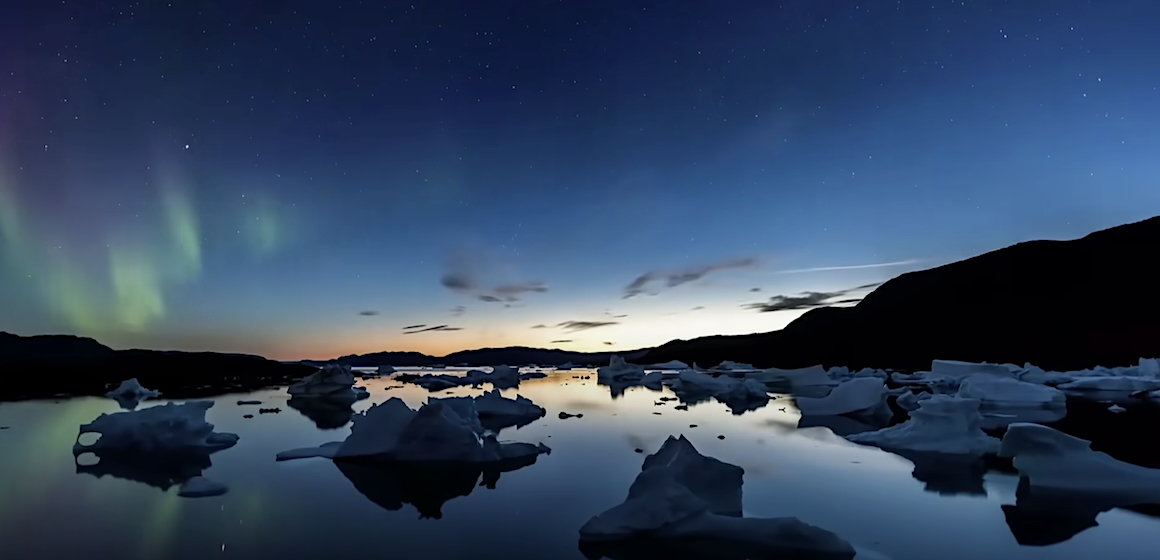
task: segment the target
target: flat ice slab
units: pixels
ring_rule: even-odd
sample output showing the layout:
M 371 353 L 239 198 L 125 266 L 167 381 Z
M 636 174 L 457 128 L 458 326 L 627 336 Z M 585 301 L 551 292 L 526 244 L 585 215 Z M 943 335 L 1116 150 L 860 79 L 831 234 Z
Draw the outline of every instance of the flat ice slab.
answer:
M 676 360 L 672 360 L 667 362 L 649 365 L 647 369 L 665 369 L 674 370 L 689 369 L 689 365 L 683 362 Z
M 644 539 L 661 543 L 688 542 L 714 550 L 743 550 L 750 558 L 785 557 L 836 560 L 854 559 L 855 548 L 829 531 L 806 524 L 795 518 L 742 518 L 741 491 L 744 469 L 701 455 L 683 435 L 678 439 L 670 436 L 656 453 L 647 457 L 624 502 L 591 519 L 580 528 L 581 546 L 599 546 Z
M 196 476 L 184 482 L 179 488 L 178 495 L 182 497 L 191 497 L 189 498 L 219 496 L 228 492 L 228 487 L 225 485 L 200 476 Z
M 1022 381 L 1009 376 L 1001 376 L 988 373 L 981 373 L 968 376 L 962 379 L 958 393 L 960 397 L 979 400 L 983 405 L 1004 406 L 1066 406 L 1066 395 L 1058 389 L 1038 384 Z
M 1081 377 L 1059 385 L 1060 389 L 1076 391 L 1124 391 L 1128 392 L 1151 391 L 1160 389 L 1160 378 L 1154 378 L 1123 376 L 1110 376 L 1106 377 Z
M 819 398 L 796 397 L 797 406 L 803 415 L 827 416 L 832 415 L 844 415 L 872 409 L 880 406 L 885 403 L 886 389 L 882 379 L 875 377 L 863 377 L 848 380 L 837 385 L 827 396 Z
M 976 400 L 944 395 L 935 395 L 918 403 L 918 409 L 910 413 L 910 419 L 898 425 L 871 432 L 864 432 L 845 436 L 852 442 L 880 447 L 887 450 L 919 451 L 949 454 L 972 455 L 982 455 L 998 452 L 1000 441 L 984 433 L 981 428 L 983 419 L 979 412 L 980 402 Z

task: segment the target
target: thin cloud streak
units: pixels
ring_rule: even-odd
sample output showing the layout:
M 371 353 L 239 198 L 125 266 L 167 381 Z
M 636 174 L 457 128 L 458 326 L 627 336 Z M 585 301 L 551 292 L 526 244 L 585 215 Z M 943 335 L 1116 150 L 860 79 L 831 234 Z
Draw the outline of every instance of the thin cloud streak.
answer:
M 852 270 L 862 269 L 881 268 L 897 266 L 902 266 L 919 263 L 918 259 L 911 259 L 909 260 L 888 262 L 882 263 L 875 263 L 859 265 L 832 266 L 826 267 L 818 267 L 776 271 L 777 274 L 792 274 L 829 271 Z
M 459 327 L 451 327 L 447 325 L 437 325 L 439 326 L 430 327 L 418 330 L 413 330 L 402 333 L 406 335 L 421 333 L 426 332 L 436 332 L 457 331 L 464 330 Z

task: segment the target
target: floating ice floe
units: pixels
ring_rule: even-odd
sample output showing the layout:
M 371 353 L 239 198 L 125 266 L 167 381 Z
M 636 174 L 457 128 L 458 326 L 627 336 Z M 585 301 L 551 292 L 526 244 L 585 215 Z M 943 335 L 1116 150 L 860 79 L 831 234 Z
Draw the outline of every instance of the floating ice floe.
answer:
M 1152 391 L 1160 389 L 1160 378 L 1137 377 L 1131 376 L 1109 376 L 1107 377 L 1077 377 L 1072 381 L 1058 385 L 1060 389 L 1076 391 L 1123 391 L 1127 392 Z
M 191 401 L 183 404 L 170 403 L 134 411 L 127 411 L 100 415 L 94 421 L 80 426 L 78 437 L 73 449 L 75 455 L 92 452 L 99 456 L 103 453 L 171 453 L 201 451 L 215 451 L 235 445 L 239 438 L 234 434 L 213 432 L 214 425 L 205 421 L 206 411 L 214 405 L 214 401 Z M 83 445 L 79 442 L 80 436 L 87 433 L 100 433 L 100 438 L 91 445 Z
M 1127 409 L 1123 407 L 1116 404 L 1112 404 L 1108 409 L 1110 412 L 1117 413 L 1121 413 L 1126 412 Z
M 106 396 L 117 401 L 120 406 L 125 409 L 130 410 L 136 407 L 141 401 L 150 398 L 157 397 L 161 394 L 158 391 L 146 389 L 140 384 L 136 378 L 132 378 L 124 381 L 114 390 L 106 393 Z
M 571 370 L 579 367 L 569 361 L 565 363 L 555 367 L 556 370 Z
M 332 442 L 316 448 L 297 449 L 277 454 L 278 460 L 312 457 L 326 457 L 334 459 L 372 458 L 383 461 L 410 462 L 487 463 L 523 458 L 549 452 L 547 446 L 522 443 L 500 443 L 492 436 L 480 435 L 480 421 L 472 399 L 456 400 L 433 399 L 416 410 L 411 410 L 400 398 L 394 397 L 381 404 L 373 406 L 364 413 L 353 417 L 352 433 L 342 442 Z
M 676 370 L 689 369 L 690 366 L 678 360 L 672 360 L 664 363 L 653 364 L 646 367 L 649 369 L 655 369 Z
M 847 367 L 835 367 L 827 370 L 826 372 L 831 381 L 838 382 L 858 378 L 867 378 L 871 377 L 878 378 L 884 381 L 888 379 L 890 375 L 887 371 L 870 368 L 864 368 L 855 372 L 851 372 Z
M 535 371 L 537 372 L 529 372 L 520 374 L 519 377 L 520 381 L 524 381 L 532 379 L 544 378 L 547 377 L 547 373 Z
M 396 373 L 397 370 L 391 365 L 379 365 L 376 370 L 376 373 L 380 375 L 388 375 Z
M 820 398 L 796 397 L 797 406 L 803 415 L 827 416 L 851 414 L 880 407 L 885 403 L 886 389 L 882 379 L 875 377 L 864 377 L 847 380 L 838 385 L 827 395 Z
M 739 372 L 758 371 L 753 365 L 725 360 L 716 366 L 710 369 L 710 371 L 721 372 Z
M 518 369 L 507 365 L 492 366 L 491 371 L 477 370 L 471 370 L 460 376 L 448 374 L 426 374 L 422 375 L 408 374 L 403 374 L 396 377 L 398 381 L 418 385 L 430 391 L 434 392 L 461 386 L 478 386 L 486 383 L 491 384 L 493 388 L 504 389 L 517 387 L 522 379 L 529 379 L 544 376 L 543 374 L 530 373 L 521 375 Z
M 228 487 L 225 485 L 200 476 L 196 476 L 184 482 L 179 488 L 178 495 L 182 497 L 210 497 L 223 495 L 228 492 Z
M 999 456 L 1011 458 L 1014 466 L 1032 489 L 1072 492 L 1112 500 L 1119 505 L 1160 504 L 1160 469 L 1151 469 L 1120 461 L 1102 452 L 1093 451 L 1089 441 L 1074 437 L 1042 425 L 1026 423 L 1010 424 L 1003 438 Z
M 764 406 L 769 400 L 768 390 L 764 384 L 756 380 L 747 378 L 741 379 L 723 375 L 717 377 L 689 369 L 679 371 L 678 378 L 671 383 L 671 389 L 687 403 L 699 396 L 710 396 L 724 403 L 738 413 Z
M 788 383 L 794 387 L 827 386 L 836 384 L 829 376 L 826 369 L 820 365 L 796 369 L 786 369 L 772 368 L 756 371 L 746 372 L 745 377 L 765 383 Z
M 1013 377 L 996 375 L 988 373 L 978 373 L 966 377 L 961 380 L 958 392 L 959 397 L 979 400 L 983 405 L 1004 406 L 1066 406 L 1066 396 L 1063 392 L 1055 388 L 1018 380 Z
M 659 544 L 674 542 L 716 553 L 739 551 L 749 558 L 788 557 L 824 560 L 847 560 L 855 557 L 855 549 L 848 543 L 829 531 L 804 523 L 796 518 L 742 518 L 742 499 L 743 469 L 700 454 L 687 439 L 669 437 L 656 453 L 647 457 L 624 502 L 592 518 L 580 528 L 581 547 L 614 547 L 619 543 L 646 541 Z
M 917 409 L 920 401 L 930 398 L 934 394 L 929 392 L 914 392 L 910 390 L 906 390 L 897 396 L 896 403 L 898 407 L 909 412 Z
M 982 418 L 979 412 L 979 400 L 943 395 L 934 395 L 918 402 L 918 409 L 910 413 L 910 418 L 905 423 L 871 432 L 866 432 L 849 435 L 847 439 L 856 443 L 876 446 L 888 450 L 904 450 L 965 455 L 981 455 L 998 452 L 1000 441 L 981 430 Z
M 545 409 L 537 405 L 530 399 L 517 395 L 515 399 L 509 399 L 502 396 L 499 390 L 493 390 L 473 398 L 476 415 L 480 418 L 483 426 L 497 431 L 508 426 L 522 426 L 543 417 L 546 413 Z M 429 399 L 433 400 L 445 400 L 443 399 Z
M 597 371 L 598 380 L 625 381 L 639 380 L 644 377 L 645 371 L 643 367 L 627 363 L 619 356 L 613 355 L 610 360 L 610 365 L 598 368 Z
M 304 398 L 317 397 L 346 397 L 352 395 L 356 397 L 367 394 L 366 389 L 353 386 L 356 380 L 350 366 L 338 364 L 326 364 L 320 370 L 289 386 L 287 390 L 291 396 Z

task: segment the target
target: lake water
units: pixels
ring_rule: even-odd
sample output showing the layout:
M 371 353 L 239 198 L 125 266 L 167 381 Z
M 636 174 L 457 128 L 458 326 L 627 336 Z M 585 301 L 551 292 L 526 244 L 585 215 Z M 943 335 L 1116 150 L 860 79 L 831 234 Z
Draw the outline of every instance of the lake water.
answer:
M 676 410 L 677 401 L 658 401 L 673 394 L 635 387 L 613 400 L 608 387 L 597 385 L 594 371 L 559 371 L 502 392 L 506 396 L 524 395 L 548 410 L 545 417 L 526 426 L 502 430 L 499 439 L 547 444 L 553 450 L 529 466 L 502 474 L 490 489 L 466 474 L 443 480 L 430 474 L 340 467 L 325 458 L 275 463 L 276 452 L 344 439 L 350 425 L 328 430 L 289 406 L 284 388 L 216 397 L 207 417 L 217 431 L 240 434 L 238 445 L 214 454 L 204 476 L 231 486 L 221 497 L 189 499 L 134 480 L 79 472 L 71 451 L 79 426 L 119 407 L 108 398 L 0 403 L 0 463 L 0 557 L 20 560 L 104 558 L 131 559 L 189 558 L 288 559 L 302 558 L 581 559 L 577 529 L 592 516 L 622 502 L 646 454 L 656 451 L 668 435 L 686 435 L 702 454 L 744 467 L 745 516 L 794 516 L 895 560 L 962 559 L 1155 559 L 1160 552 L 1160 519 L 1118 508 L 1098 514 L 1098 524 L 1066 539 L 1069 524 L 1091 525 L 1047 512 L 1017 517 L 1015 475 L 968 465 L 919 464 L 923 482 L 914 477 L 915 464 L 894 454 L 845 442 L 826 427 L 797 429 L 799 417 L 789 398 L 779 397 L 761 409 L 736 415 L 715 400 Z M 425 389 L 384 378 L 361 381 L 372 397 L 353 405 L 356 412 L 396 395 L 415 408 L 430 395 Z M 1045 546 L 1021 546 L 1007 521 L 1008 515 L 1022 519 L 1020 539 L 1030 543 L 1063 529 L 1065 541 Z M 343 423 L 340 410 L 314 415 L 325 427 Z M 281 413 L 258 414 L 258 406 L 237 406 L 241 399 L 262 400 L 261 408 L 281 407 Z M 480 389 L 458 388 L 438 396 L 479 394 Z M 583 418 L 557 419 L 558 412 L 583 413 Z

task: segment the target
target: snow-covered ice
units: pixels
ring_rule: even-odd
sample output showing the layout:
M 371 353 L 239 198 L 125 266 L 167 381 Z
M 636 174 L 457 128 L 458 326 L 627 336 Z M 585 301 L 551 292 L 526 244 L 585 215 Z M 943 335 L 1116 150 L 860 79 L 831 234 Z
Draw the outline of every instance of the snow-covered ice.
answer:
M 1006 405 L 1029 406 L 1066 406 L 1066 395 L 1061 391 L 1051 387 L 1018 380 L 1013 377 L 996 375 L 989 373 L 978 373 L 962 378 L 957 395 L 961 397 L 978 400 L 984 405 L 1002 406 Z
M 182 497 L 210 497 L 223 495 L 228 492 L 228 487 L 218 482 L 199 476 L 195 476 L 182 483 L 177 494 Z
M 394 397 L 381 404 L 373 406 L 363 414 L 354 416 L 351 433 L 344 442 L 335 442 L 315 448 L 299 449 L 278 453 L 278 460 L 308 457 L 327 457 L 337 459 L 358 457 L 403 462 L 486 463 L 531 456 L 549 452 L 547 446 L 522 443 L 500 443 L 492 436 L 480 436 L 480 422 L 473 401 L 435 399 L 413 411 L 400 399 Z
M 1037 488 L 1104 496 L 1123 505 L 1160 504 L 1160 469 L 1151 469 L 1120 461 L 1102 452 L 1093 451 L 1089 441 L 1068 435 L 1049 427 L 1027 423 L 1010 424 L 1003 438 L 999 456 L 1012 458 L 1012 464 L 1033 488 Z
M 624 502 L 592 518 L 580 528 L 581 543 L 610 543 L 640 539 L 651 539 L 661 542 L 676 540 L 692 542 L 715 549 L 745 549 L 750 557 L 789 556 L 816 559 L 848 560 L 855 556 L 854 548 L 833 533 L 804 523 L 796 518 L 742 518 L 741 494 L 744 470 L 739 467 L 701 455 L 683 435 L 678 439 L 670 436 L 656 453 L 647 457 Z
M 849 435 L 847 439 L 857 443 L 876 446 L 889 450 L 904 450 L 967 455 L 982 455 L 996 452 L 999 447 L 999 440 L 984 433 L 981 428 L 982 418 L 979 412 L 979 400 L 943 395 L 934 395 L 918 402 L 918 409 L 910 413 L 910 418 L 904 423 L 872 432 L 866 432 Z
M 237 443 L 239 437 L 234 434 L 213 432 L 214 425 L 205 421 L 206 411 L 214 405 L 214 401 L 192 401 L 182 404 L 171 403 L 134 411 L 126 411 L 109 414 L 102 414 L 90 423 L 81 425 L 73 451 L 75 456 L 89 451 L 99 455 L 105 453 L 158 454 L 192 452 L 210 452 L 231 447 Z M 91 445 L 83 445 L 79 442 L 80 436 L 87 433 L 100 433 L 100 438 Z
M 820 398 L 796 397 L 797 406 L 803 415 L 844 415 L 872 409 L 880 406 L 885 402 L 886 390 L 882 379 L 875 377 L 862 377 L 848 380 L 838 385 L 827 395 Z

